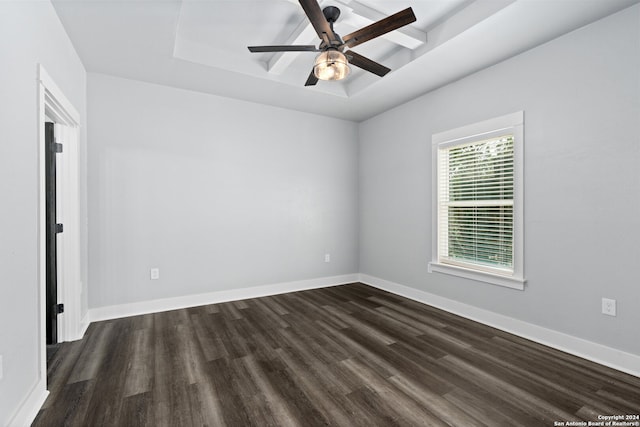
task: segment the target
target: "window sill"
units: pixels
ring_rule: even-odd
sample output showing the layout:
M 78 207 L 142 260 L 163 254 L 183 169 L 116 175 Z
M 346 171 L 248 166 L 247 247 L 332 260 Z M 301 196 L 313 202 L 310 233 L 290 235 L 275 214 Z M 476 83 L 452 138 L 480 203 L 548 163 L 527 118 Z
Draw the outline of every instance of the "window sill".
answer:
M 487 283 L 519 290 L 524 290 L 525 279 L 482 272 L 445 264 L 434 262 L 430 262 L 428 268 L 429 273 L 435 272 L 447 274 Z

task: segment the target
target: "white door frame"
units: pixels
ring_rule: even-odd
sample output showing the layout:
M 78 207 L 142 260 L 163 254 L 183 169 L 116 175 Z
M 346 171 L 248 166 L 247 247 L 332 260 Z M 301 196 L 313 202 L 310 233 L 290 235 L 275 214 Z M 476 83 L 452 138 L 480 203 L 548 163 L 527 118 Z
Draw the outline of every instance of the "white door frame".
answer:
M 65 304 L 65 312 L 58 317 L 58 342 L 81 339 L 85 329 L 82 324 L 80 302 L 81 289 L 80 224 L 80 200 L 79 181 L 80 161 L 79 150 L 80 115 L 54 82 L 41 64 L 38 64 L 38 123 L 39 191 L 38 235 L 39 247 L 38 267 L 40 318 L 39 332 L 40 348 L 40 380 L 46 380 L 46 251 L 46 235 L 45 220 L 46 204 L 45 181 L 45 121 L 47 116 L 55 121 L 58 142 L 62 142 L 64 151 L 59 163 L 60 171 L 58 175 L 61 180 L 60 207 L 58 213 L 64 225 L 64 232 L 59 236 L 58 249 L 58 299 Z

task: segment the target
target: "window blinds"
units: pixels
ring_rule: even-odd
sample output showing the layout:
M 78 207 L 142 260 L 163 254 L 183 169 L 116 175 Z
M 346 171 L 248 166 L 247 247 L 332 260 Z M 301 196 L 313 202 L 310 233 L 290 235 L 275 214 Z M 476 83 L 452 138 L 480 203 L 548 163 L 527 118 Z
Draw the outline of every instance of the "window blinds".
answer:
M 439 261 L 460 266 L 484 267 L 489 271 L 508 273 L 513 272 L 513 206 L 514 184 L 514 135 L 505 135 L 486 140 L 440 148 L 438 152 L 438 245 Z

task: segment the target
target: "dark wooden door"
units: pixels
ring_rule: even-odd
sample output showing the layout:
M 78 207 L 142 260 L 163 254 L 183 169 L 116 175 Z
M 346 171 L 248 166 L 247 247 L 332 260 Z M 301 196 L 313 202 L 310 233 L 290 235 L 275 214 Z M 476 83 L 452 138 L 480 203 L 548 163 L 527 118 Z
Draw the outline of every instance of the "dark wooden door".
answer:
M 54 135 L 54 123 L 47 122 L 45 125 L 45 166 L 46 220 L 46 342 L 48 345 L 57 343 L 57 317 L 58 313 L 57 284 L 57 233 L 61 231 L 60 227 L 57 222 L 56 212 L 57 208 L 56 181 L 56 153 L 61 152 L 60 145 L 56 143 Z

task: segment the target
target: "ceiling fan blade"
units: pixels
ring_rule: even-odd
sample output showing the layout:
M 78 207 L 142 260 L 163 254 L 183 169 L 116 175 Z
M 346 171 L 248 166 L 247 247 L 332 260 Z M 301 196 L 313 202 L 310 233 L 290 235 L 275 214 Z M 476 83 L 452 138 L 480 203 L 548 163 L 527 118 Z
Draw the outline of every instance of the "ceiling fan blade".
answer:
M 317 1 L 318 0 L 298 0 L 308 18 L 315 30 L 319 38 L 324 40 L 323 33 L 332 41 L 336 41 L 337 39 L 329 23 L 325 17 Z
M 347 35 L 343 37 L 344 45 L 350 48 L 397 29 L 416 21 L 416 17 L 411 7 L 406 9 L 363 28 Z
M 345 54 L 350 64 L 377 75 L 382 77 L 392 70 L 390 69 L 379 63 L 378 63 L 351 50 L 345 53 Z
M 249 51 L 254 53 L 271 52 L 282 52 L 305 51 L 320 51 L 317 47 L 313 45 L 274 45 L 270 46 L 248 46 Z
M 317 84 L 319 80 L 315 75 L 313 69 L 312 69 L 310 74 L 306 82 L 305 81 L 305 86 L 312 86 Z

